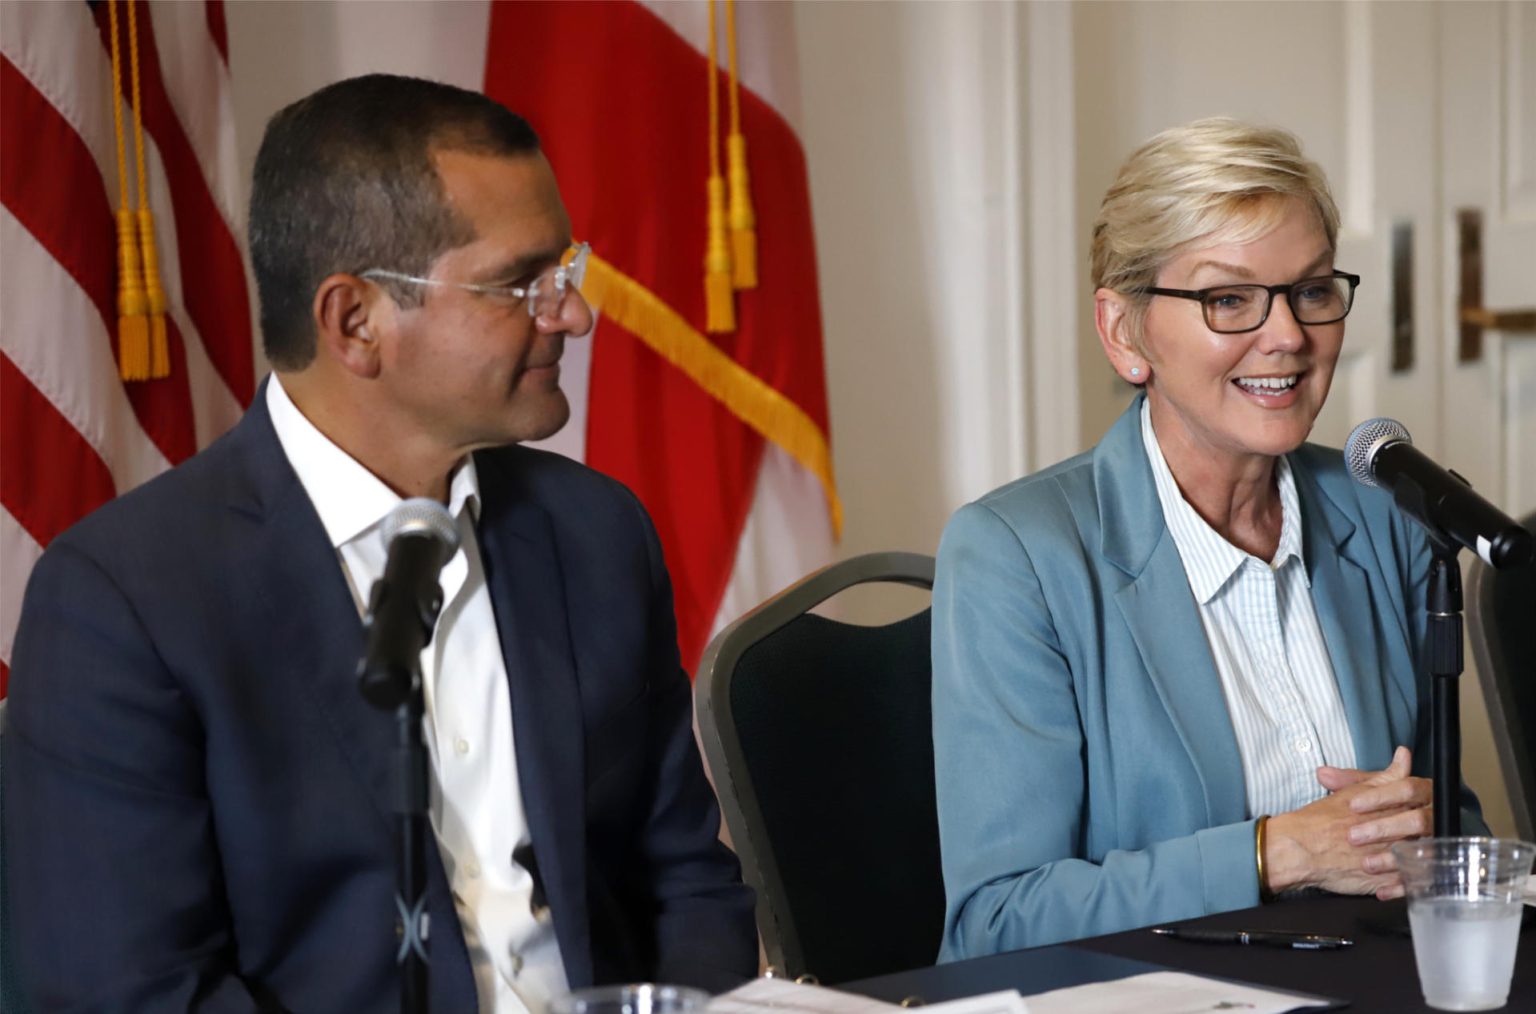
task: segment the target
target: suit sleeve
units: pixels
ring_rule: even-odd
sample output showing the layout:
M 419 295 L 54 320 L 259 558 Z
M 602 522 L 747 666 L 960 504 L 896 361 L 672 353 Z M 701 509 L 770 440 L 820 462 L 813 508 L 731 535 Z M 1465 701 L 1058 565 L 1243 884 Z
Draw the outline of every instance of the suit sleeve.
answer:
M 1085 859 L 1090 786 L 1080 714 L 1080 674 L 1075 674 L 1031 557 L 1010 526 L 982 503 L 961 509 L 946 529 L 938 557 L 933 610 L 933 707 L 937 797 L 947 909 L 941 960 L 956 960 L 1249 906 L 1258 903 L 1253 821 L 1206 829 L 1132 850 L 1110 850 L 1098 862 Z
M 691 684 L 679 661 L 672 591 L 655 530 L 637 501 L 651 574 L 649 672 L 652 741 L 647 782 L 653 792 L 643 824 L 640 846 L 649 873 L 655 950 L 654 980 L 694 985 L 713 991 L 729 990 L 757 973 L 757 951 L 753 892 L 742 883 L 737 857 L 719 841 L 720 813 L 713 791 L 705 776 L 693 730 Z
M 102 567 L 66 540 L 56 541 L 34 569 L 20 618 L 4 738 L 4 849 L 11 926 L 4 945 L 14 950 L 24 989 L 37 1008 L 52 1011 L 255 1011 L 259 1005 L 235 973 L 231 935 L 204 784 L 202 730 L 196 714 L 168 672 L 131 603 Z

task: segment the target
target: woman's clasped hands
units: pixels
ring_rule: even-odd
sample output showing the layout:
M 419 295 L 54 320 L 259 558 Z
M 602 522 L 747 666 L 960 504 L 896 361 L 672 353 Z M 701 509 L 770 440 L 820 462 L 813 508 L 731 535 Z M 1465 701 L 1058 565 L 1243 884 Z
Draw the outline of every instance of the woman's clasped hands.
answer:
M 1381 901 L 1403 896 L 1404 891 L 1390 846 L 1398 841 L 1432 834 L 1432 781 L 1411 775 L 1412 757 L 1409 748 L 1399 745 L 1388 767 L 1374 772 L 1325 766 L 1318 768 L 1318 781 L 1330 794 L 1296 810 L 1271 817 L 1267 823 L 1264 850 L 1265 887 L 1273 893 L 1310 886 L 1342 894 L 1375 894 Z

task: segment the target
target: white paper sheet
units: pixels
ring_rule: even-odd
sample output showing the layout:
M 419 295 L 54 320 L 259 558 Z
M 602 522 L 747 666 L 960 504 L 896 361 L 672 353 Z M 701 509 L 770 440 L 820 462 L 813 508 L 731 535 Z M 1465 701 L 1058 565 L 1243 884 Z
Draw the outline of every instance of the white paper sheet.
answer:
M 1123 979 L 1081 985 L 1026 997 L 1029 1014 L 1210 1014 L 1229 1011 L 1247 1014 L 1283 1014 L 1287 1012 L 1326 1009 L 1328 1002 L 1310 1003 L 1303 997 L 1253 986 L 1240 985 L 1180 972 L 1166 971 L 1133 976 Z
M 896 1005 L 858 995 L 824 987 L 798 984 L 786 979 L 772 978 L 757 978 L 731 991 L 713 998 L 705 1009 L 712 1014 L 827 1014 L 884 1014 L 901 1009 Z
M 1302 996 L 1177 972 L 1165 971 L 1067 988 L 1022 998 L 1017 991 L 998 992 L 915 1008 L 925 1014 L 1211 1014 L 1240 1011 L 1246 1014 L 1272 1014 L 1325 1009 L 1327 1002 L 1311 1003 Z M 797 984 L 788 980 L 761 978 L 711 1000 L 706 1009 L 712 1014 L 886 1014 L 903 1009 L 896 1005 L 829 988 Z
M 897 1005 L 825 987 L 797 984 L 788 980 L 760 978 L 711 1000 L 707 1007 L 710 1014 L 887 1014 L 903 1009 Z M 924 1014 L 1030 1014 L 1017 991 L 1009 990 L 920 1007 Z
M 1036 1014 L 1034 1008 L 1028 1006 L 1017 990 L 1009 990 L 976 996 L 948 1002 L 927 1005 L 921 1008 L 922 1014 Z

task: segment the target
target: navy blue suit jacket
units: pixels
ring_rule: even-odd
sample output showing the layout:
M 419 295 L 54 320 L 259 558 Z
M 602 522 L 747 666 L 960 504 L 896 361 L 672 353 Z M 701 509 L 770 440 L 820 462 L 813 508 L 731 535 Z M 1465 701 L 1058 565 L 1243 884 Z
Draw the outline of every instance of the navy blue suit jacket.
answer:
M 326 531 L 279 445 L 261 395 L 239 425 L 201 455 L 101 509 L 54 541 L 37 564 L 27 590 L 14 655 L 4 762 L 5 861 L 15 950 L 25 987 L 46 1010 L 384 1011 L 398 1009 L 394 917 L 393 718 L 362 701 L 352 672 L 363 643 L 359 617 Z M 718 813 L 692 738 L 689 684 L 678 662 L 670 585 L 651 521 L 625 487 L 563 457 L 516 446 L 476 454 L 482 498 L 479 536 L 509 679 L 517 763 L 535 857 L 571 987 L 641 978 L 722 988 L 756 971 L 752 899 L 733 856 L 717 841 Z M 473 975 L 443 868 L 430 849 L 431 1005 L 440 1012 L 475 1010 Z

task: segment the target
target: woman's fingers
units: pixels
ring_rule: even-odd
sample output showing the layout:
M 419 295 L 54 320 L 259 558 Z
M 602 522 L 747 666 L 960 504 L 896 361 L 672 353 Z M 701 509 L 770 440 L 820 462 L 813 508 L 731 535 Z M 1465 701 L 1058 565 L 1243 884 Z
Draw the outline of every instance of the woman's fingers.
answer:
M 1384 785 L 1364 787 L 1348 801 L 1352 812 L 1362 814 L 1380 811 L 1426 806 L 1432 801 L 1432 782 L 1427 779 L 1409 777 L 1396 780 Z
M 1407 777 L 1411 773 L 1412 761 L 1411 751 L 1406 746 L 1398 746 L 1395 751 L 1392 759 L 1387 767 L 1379 771 L 1368 771 L 1324 765 L 1317 768 L 1316 775 L 1318 782 L 1331 793 L 1363 783 L 1371 785 L 1387 785 Z
M 1370 776 L 1366 781 L 1375 785 L 1384 785 L 1408 777 L 1411 772 L 1412 764 L 1412 758 L 1411 751 L 1405 746 L 1398 746 L 1388 767 Z
M 1324 765 L 1317 768 L 1316 776 L 1318 783 L 1330 792 L 1336 792 L 1362 782 L 1373 773 L 1359 770 Z
M 1399 840 L 1427 835 L 1432 831 L 1432 815 L 1430 807 L 1424 806 L 1405 810 L 1372 820 L 1362 821 L 1349 829 L 1348 838 L 1350 844 L 1357 847 L 1366 845 L 1390 843 Z
M 1383 874 L 1397 872 L 1396 858 L 1387 847 L 1367 853 L 1361 861 L 1362 869 L 1371 874 Z

